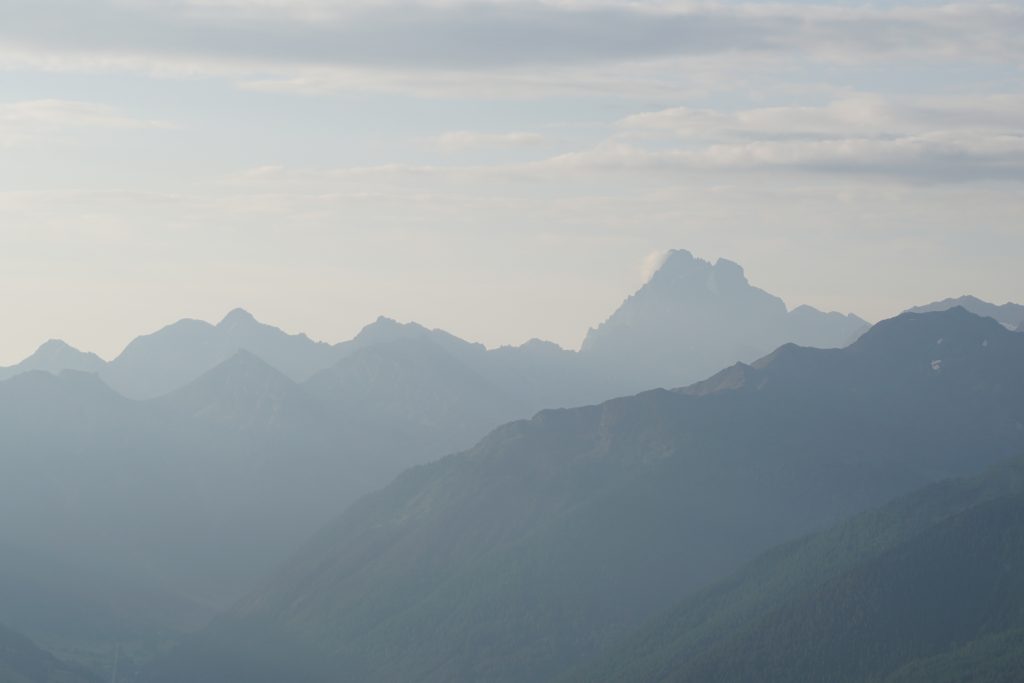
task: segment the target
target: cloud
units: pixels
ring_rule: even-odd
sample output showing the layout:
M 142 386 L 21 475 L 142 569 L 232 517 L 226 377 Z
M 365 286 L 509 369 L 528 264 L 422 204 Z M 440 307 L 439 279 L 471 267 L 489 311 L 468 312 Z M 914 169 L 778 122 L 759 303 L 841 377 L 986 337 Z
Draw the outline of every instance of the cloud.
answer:
M 55 99 L 45 99 L 4 103 L 0 103 L 0 147 L 12 146 L 28 142 L 44 136 L 49 138 L 68 130 L 82 128 L 137 129 L 144 128 L 168 128 L 170 124 L 159 121 L 144 120 L 124 115 L 114 108 L 103 104 Z
M 852 176 L 889 183 L 958 183 L 992 181 L 1020 183 L 1024 176 L 1024 96 L 1000 95 L 964 99 L 934 98 L 883 98 L 872 95 L 855 95 L 818 106 L 771 107 L 732 111 L 676 108 L 625 117 L 610 138 L 588 147 L 530 162 L 465 165 L 389 164 L 345 167 L 323 172 L 306 172 L 275 168 L 258 169 L 235 179 L 236 184 L 317 185 L 326 193 L 335 185 L 355 186 L 381 193 L 400 186 L 414 192 L 457 192 L 470 186 L 485 194 L 491 185 L 513 183 L 556 187 L 564 193 L 613 179 L 621 192 L 633 191 L 652 181 L 677 184 L 701 176 L 718 178 L 717 182 L 740 182 L 737 174 L 784 173 L 789 177 Z M 528 134 L 487 134 L 463 132 L 446 134 L 436 141 L 442 149 L 461 150 L 488 144 L 530 144 L 540 141 Z
M 1015 94 L 985 96 L 896 98 L 870 94 L 854 94 L 817 106 L 782 106 L 726 111 L 680 107 L 628 116 L 618 124 L 623 130 L 642 133 L 668 133 L 680 139 L 729 140 L 758 139 L 829 139 L 859 137 L 887 137 L 955 130 L 1024 131 L 1024 96 Z
M 854 94 L 817 106 L 781 106 L 727 111 L 681 107 L 632 115 L 619 122 L 620 134 L 594 149 L 549 160 L 559 165 L 675 171 L 706 169 L 742 171 L 772 169 L 833 173 L 851 173 L 917 181 L 1024 180 L 1024 96 L 1014 94 L 951 98 L 947 97 L 888 98 L 871 94 Z
M 953 134 L 936 133 L 889 139 L 870 139 L 858 138 L 790 141 L 772 140 L 707 145 L 696 149 L 677 148 L 653 150 L 626 144 L 603 144 L 589 150 L 561 155 L 542 162 L 543 166 L 564 171 L 618 173 L 642 173 L 667 175 L 714 171 L 724 173 L 767 171 L 786 171 L 797 173 L 857 175 L 910 182 L 1024 181 L 1024 135 Z
M 442 134 L 432 139 L 433 145 L 444 152 L 453 153 L 479 149 L 494 148 L 516 148 L 537 146 L 543 144 L 547 139 L 539 133 L 529 132 L 488 133 L 471 131 L 451 131 Z
M 648 282 L 655 273 L 664 265 L 668 258 L 670 252 L 665 250 L 651 251 L 643 260 L 641 267 L 641 276 L 644 283 Z
M 571 81 L 573 75 L 625 65 L 661 65 L 678 76 L 677 60 L 748 57 L 880 63 L 888 59 L 1020 61 L 1024 56 L 1024 7 L 978 2 L 967 5 L 918 6 L 889 8 L 796 4 L 755 5 L 718 3 L 552 2 L 350 2 L 258 0 L 97 0 L 93 2 L 6 0 L 5 20 L 0 26 L 0 66 L 63 69 L 129 69 L 160 73 L 228 75 L 255 88 L 305 91 L 373 87 L 377 83 L 398 87 L 429 84 L 436 77 L 442 87 L 457 87 L 457 75 L 478 75 L 467 87 L 500 81 Z M 612 78 L 621 86 L 627 79 Z

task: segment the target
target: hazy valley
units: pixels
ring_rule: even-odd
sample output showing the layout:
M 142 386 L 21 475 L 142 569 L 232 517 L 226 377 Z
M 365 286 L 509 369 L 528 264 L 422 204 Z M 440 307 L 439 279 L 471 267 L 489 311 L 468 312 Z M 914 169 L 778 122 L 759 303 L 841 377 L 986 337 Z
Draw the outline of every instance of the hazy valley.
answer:
M 766 663 L 702 650 L 699 657 L 684 654 L 708 637 L 743 648 L 744 630 L 713 637 L 737 618 L 713 610 L 755 609 L 758 619 L 783 619 L 806 598 L 791 585 L 793 575 L 812 577 L 800 590 L 829 590 L 849 572 L 887 559 L 909 532 L 880 511 L 866 517 L 884 540 L 835 562 L 784 545 L 785 577 L 758 554 L 950 477 L 975 476 L 1024 450 L 1024 336 L 1012 330 L 1019 310 L 967 298 L 940 302 L 871 326 L 855 316 L 795 308 L 748 284 L 739 266 L 721 259 L 714 265 L 678 251 L 574 352 L 540 340 L 492 350 L 419 325 L 380 318 L 351 340 L 333 345 L 280 331 L 237 309 L 215 325 L 187 319 L 137 339 L 110 363 L 53 340 L 4 374 L 0 386 L 0 613 L 13 634 L 2 663 L 27 681 L 99 680 L 117 674 L 122 681 L 554 681 L 583 670 L 587 680 L 747 680 Z M 985 498 L 980 493 L 919 521 L 941 525 Z M 856 520 L 803 543 L 814 550 L 838 534 L 865 533 Z M 921 646 L 916 658 L 939 656 L 961 640 L 948 636 Z M 770 589 L 752 597 L 741 581 L 759 570 Z M 739 571 L 725 589 L 712 587 Z

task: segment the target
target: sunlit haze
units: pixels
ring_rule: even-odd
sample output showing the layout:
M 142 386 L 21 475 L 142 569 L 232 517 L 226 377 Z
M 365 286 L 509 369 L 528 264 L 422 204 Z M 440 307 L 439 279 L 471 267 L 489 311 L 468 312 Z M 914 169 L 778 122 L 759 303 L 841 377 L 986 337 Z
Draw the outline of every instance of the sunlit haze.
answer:
M 541 337 L 572 348 L 637 285 L 650 254 L 676 247 L 743 263 L 752 282 L 788 300 L 880 319 L 918 302 L 966 293 L 1001 302 L 1024 297 L 1019 254 L 1024 253 L 1024 157 L 1022 76 L 1024 8 L 1008 3 L 860 2 L 368 2 L 237 0 L 97 0 L 88 3 L 5 0 L 0 11 L 0 270 L 1 362 L 15 362 L 52 336 L 111 358 L 133 337 L 185 316 L 214 320 L 240 305 L 271 323 L 333 342 L 347 338 L 381 314 L 443 328 L 492 346 Z

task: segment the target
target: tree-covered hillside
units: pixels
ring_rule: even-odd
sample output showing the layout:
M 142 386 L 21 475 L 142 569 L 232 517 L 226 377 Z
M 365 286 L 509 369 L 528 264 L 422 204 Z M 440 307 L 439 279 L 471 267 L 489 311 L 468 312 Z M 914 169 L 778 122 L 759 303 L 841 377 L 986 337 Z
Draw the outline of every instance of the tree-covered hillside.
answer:
M 1024 457 L 1000 466 L 982 478 L 941 483 L 821 534 L 773 550 L 730 579 L 652 621 L 622 647 L 566 680 L 611 683 L 783 683 L 791 681 L 818 681 L 834 683 L 931 683 L 938 681 L 1017 682 L 1024 659 L 1024 493 Z

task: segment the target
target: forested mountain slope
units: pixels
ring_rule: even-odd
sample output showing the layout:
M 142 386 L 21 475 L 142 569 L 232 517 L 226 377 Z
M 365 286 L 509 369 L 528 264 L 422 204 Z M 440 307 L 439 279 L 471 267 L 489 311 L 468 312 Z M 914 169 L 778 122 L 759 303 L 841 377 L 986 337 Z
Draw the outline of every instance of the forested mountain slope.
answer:
M 979 478 L 940 483 L 818 535 L 772 550 L 723 583 L 652 621 L 624 645 L 566 680 L 643 683 L 767 683 L 795 681 L 926 683 L 941 681 L 1004 682 L 1018 681 L 1024 662 L 1024 575 L 1018 570 L 1024 560 L 1024 458 L 1018 458 Z

